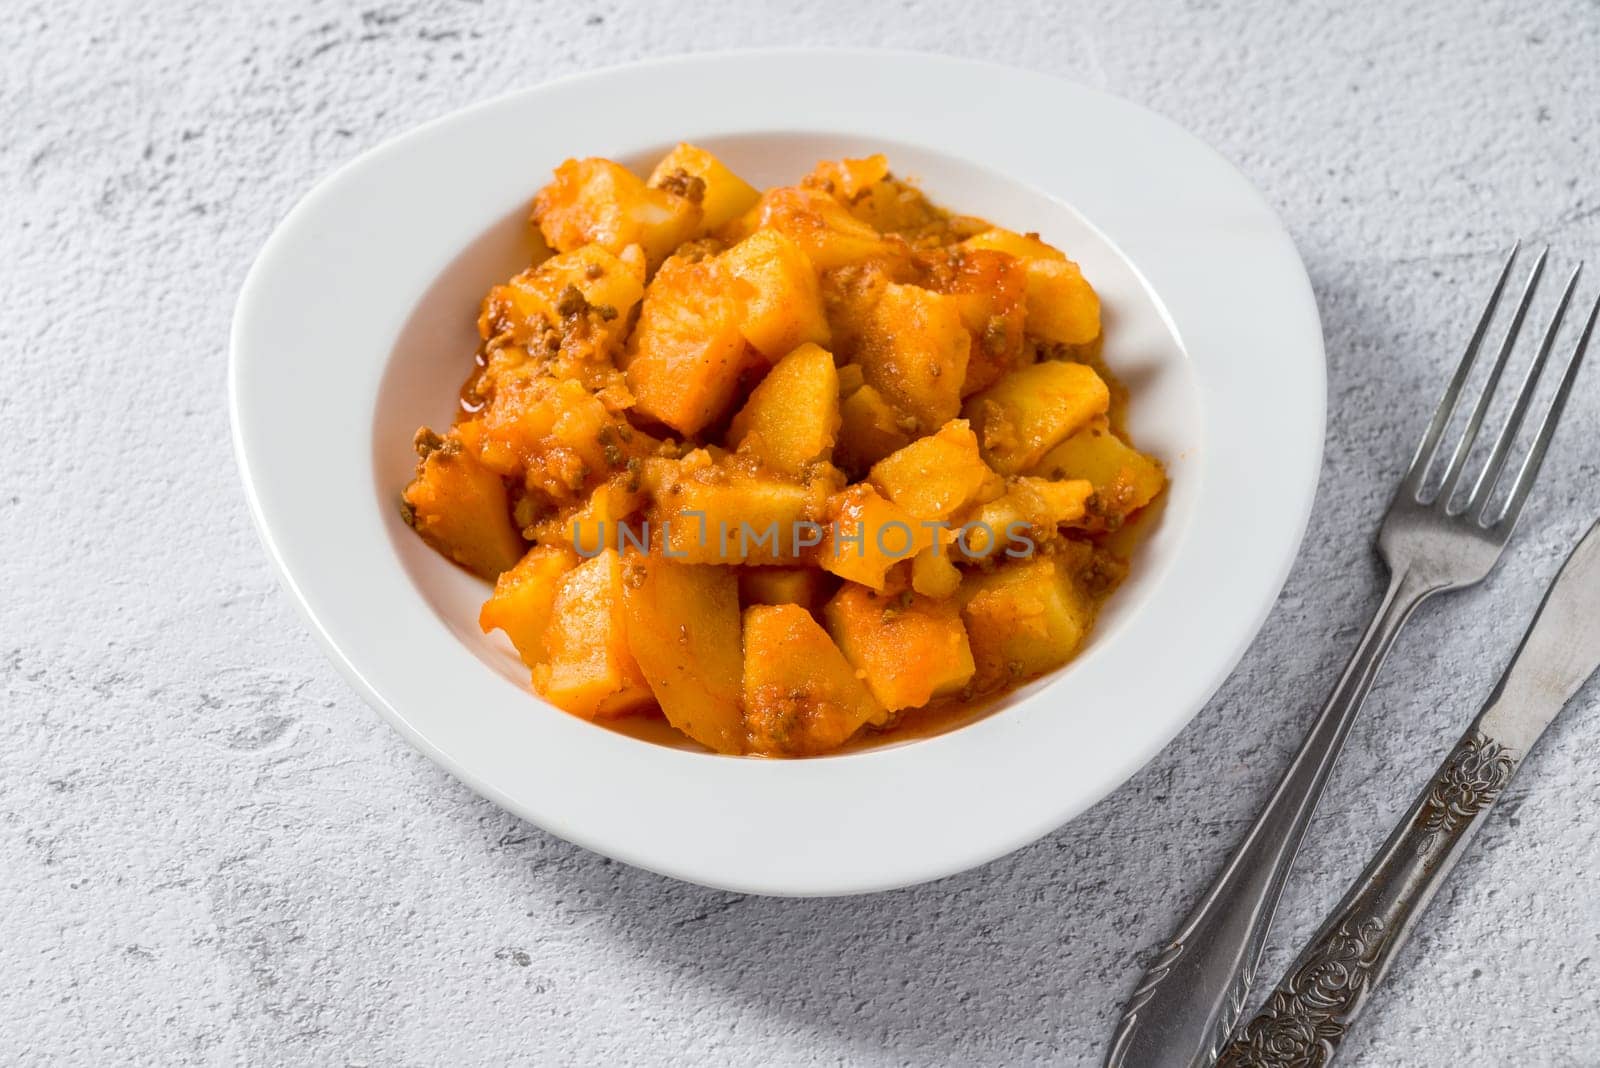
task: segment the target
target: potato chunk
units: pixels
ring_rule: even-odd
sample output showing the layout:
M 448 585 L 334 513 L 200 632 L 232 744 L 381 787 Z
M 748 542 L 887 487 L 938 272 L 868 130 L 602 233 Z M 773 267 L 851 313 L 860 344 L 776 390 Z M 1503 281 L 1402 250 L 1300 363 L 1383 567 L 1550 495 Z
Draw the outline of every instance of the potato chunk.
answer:
M 802 248 L 791 238 L 773 229 L 758 230 L 719 257 L 719 262 L 729 282 L 730 292 L 741 305 L 738 323 L 742 335 L 767 361 L 775 361 L 807 342 L 826 346 L 830 341 L 829 325 L 824 315 L 817 274 Z
M 539 693 L 556 706 L 587 719 L 614 717 L 639 709 L 652 701 L 651 690 L 632 653 L 627 638 L 623 605 L 623 577 L 620 555 L 609 548 L 568 572 L 555 597 L 544 638 L 547 660 L 534 666 L 533 681 Z
M 766 567 L 742 568 L 739 574 L 739 591 L 741 602 L 746 605 L 771 605 L 792 604 L 811 610 L 819 607 L 824 589 L 824 572 L 806 567 Z
M 806 610 L 793 604 L 753 606 L 745 611 L 743 696 L 752 752 L 781 756 L 803 756 L 827 751 L 838 747 L 866 723 L 882 723 L 888 715 L 831 638 Z
M 742 180 L 709 151 L 688 143 L 679 143 L 656 167 L 649 180 L 650 187 L 667 189 L 694 198 L 690 193 L 692 186 L 688 179 L 698 179 L 700 183 L 699 205 L 701 212 L 699 232 L 706 233 L 717 229 L 752 208 L 760 198 L 760 192 Z
M 723 229 L 722 236 L 738 241 L 764 227 L 779 231 L 796 242 L 816 269 L 825 270 L 881 257 L 895 257 L 901 250 L 867 224 L 855 218 L 839 203 L 827 194 L 818 190 L 795 187 L 779 187 L 768 190 L 753 209 Z
M 1094 617 L 1094 602 L 1077 584 L 1067 558 L 1039 556 L 1005 563 L 990 572 L 968 573 L 959 596 L 976 666 L 975 689 L 986 691 L 1023 681 L 1061 666 L 1076 652 Z
M 899 411 L 915 420 L 924 433 L 959 415 L 961 404 L 961 391 L 972 343 L 954 299 L 912 285 L 888 284 L 867 316 L 856 356 L 868 385 L 873 386 Z
M 629 647 L 668 721 L 699 743 L 720 753 L 740 753 L 746 749 L 744 715 L 740 702 L 743 665 L 737 581 L 731 568 L 688 565 L 656 557 L 631 556 L 627 561 L 623 591 Z
M 1105 417 L 1097 417 L 1049 451 L 1035 468 L 1037 472 L 1052 478 L 1086 479 L 1093 485 L 1100 516 L 1116 524 L 1151 501 L 1164 487 L 1166 479 L 1160 463 L 1130 446 L 1111 430 Z
M 843 365 L 858 363 L 858 355 L 874 309 L 890 284 L 904 280 L 899 271 L 880 261 L 870 261 L 864 264 L 821 272 L 819 284 L 833 340 L 832 349 Z
M 624 438 L 633 434 L 623 419 L 606 408 L 603 402 L 574 379 L 547 377 L 528 368 L 500 377 L 493 396 L 476 421 L 460 425 L 458 431 L 488 467 L 508 477 L 520 477 L 527 487 L 560 502 L 581 501 L 596 481 L 625 466 L 632 447 Z
M 888 176 L 860 190 L 848 203 L 847 208 L 853 216 L 871 225 L 883 234 L 901 236 L 912 246 L 923 247 L 929 244 L 945 245 L 953 239 L 948 220 L 949 216 L 935 205 L 914 185 Z
M 916 593 L 935 599 L 943 599 L 955 594 L 962 581 L 962 572 L 951 559 L 949 548 L 942 544 L 936 547 L 923 550 L 913 560 L 911 584 Z
M 819 162 L 813 170 L 803 181 L 804 185 L 821 190 L 848 204 L 872 186 L 888 177 L 889 165 L 886 155 L 879 153 L 863 158 L 851 158 Z
M 988 496 L 999 496 L 1001 481 L 982 459 L 976 437 L 966 420 L 951 420 L 935 434 L 917 440 L 879 461 L 871 468 L 870 481 L 884 496 L 919 519 L 934 520 L 947 518 L 989 490 Z
M 759 384 L 731 423 L 728 440 L 732 447 L 756 457 L 761 463 L 779 473 L 798 475 L 814 462 L 830 458 L 840 425 L 838 374 L 831 354 L 814 344 L 805 344 L 784 357 Z
M 1100 334 L 1100 307 L 1098 295 L 1085 279 L 1075 262 L 1033 261 L 1028 264 L 1028 305 L 1027 330 L 1031 334 L 1046 341 L 1069 345 L 1080 345 L 1093 341 Z
M 840 397 L 845 399 L 864 385 L 864 376 L 859 366 L 855 364 L 847 364 L 837 368 L 840 388 Z
M 516 565 L 499 576 L 493 594 L 480 609 L 479 625 L 486 634 L 498 628 L 505 632 L 525 665 L 532 668 L 546 659 L 545 633 L 553 616 L 555 601 L 562 579 L 580 563 L 577 554 L 563 546 L 535 546 Z
M 896 411 L 875 387 L 863 385 L 845 397 L 840 406 L 841 422 L 835 454 L 836 462 L 852 474 L 864 474 L 871 465 L 909 443 L 911 438 L 904 425 L 909 419 Z M 859 374 L 859 366 L 853 364 L 840 369 L 841 377 L 848 368 Z
M 1106 386 L 1093 369 L 1083 364 L 1048 360 L 1017 370 L 968 400 L 963 411 L 978 433 L 984 456 L 995 470 L 1005 475 L 1021 473 L 1037 465 L 1047 451 L 1108 409 L 1110 397 Z
M 582 327 L 603 334 L 608 344 L 619 347 L 626 334 L 630 313 L 643 296 L 645 281 L 645 259 L 638 246 L 629 246 L 618 256 L 595 243 L 552 257 L 491 289 L 480 312 L 479 331 L 484 340 L 509 332 L 516 344 L 541 347 L 549 336 L 570 334 L 581 312 L 593 312 Z
M 1024 261 L 1027 273 L 1027 332 L 1046 341 L 1077 346 L 1092 341 L 1100 334 L 1100 307 L 1098 295 L 1084 278 L 1078 266 L 1058 250 L 1031 236 L 1026 236 L 996 228 L 970 238 L 962 246 L 974 250 L 984 249 L 1004 252 Z
M 856 483 L 828 501 L 829 528 L 822 542 L 819 556 L 822 567 L 833 574 L 875 590 L 883 590 L 889 569 L 902 560 L 908 560 L 933 544 L 934 529 L 882 496 L 870 485 Z
M 484 466 L 462 443 L 453 430 L 449 437 L 442 439 L 425 428 L 417 433 L 416 444 L 420 457 L 415 478 L 403 491 L 403 513 L 407 521 L 428 544 L 459 564 L 491 581 L 518 562 L 525 545 L 513 522 L 505 486 L 499 475 Z
M 1012 557 L 1031 554 L 1039 546 L 1056 540 L 1060 525 L 1076 523 L 1085 517 L 1093 486 L 1085 480 L 1057 481 L 1019 475 L 1007 480 L 1005 494 L 977 508 L 959 534 L 958 549 L 970 558 L 984 558 L 1001 551 Z
M 551 247 L 564 254 L 592 242 L 615 254 L 630 245 L 640 244 L 652 266 L 660 263 L 681 243 L 693 235 L 701 219 L 701 207 L 686 197 L 646 186 L 643 180 L 617 163 L 599 158 L 569 159 L 555 169 L 554 180 L 536 195 L 532 218 Z
M 970 249 L 956 255 L 935 257 L 928 265 L 928 287 L 952 298 L 973 341 L 961 395 L 969 395 L 989 386 L 1007 372 L 1025 363 L 1025 337 L 1028 277 L 1025 262 L 1003 252 L 986 249 Z
M 1062 262 L 1067 260 L 1065 253 L 1043 241 L 1037 233 L 1024 235 L 1002 228 L 994 227 L 971 237 L 962 243 L 962 248 L 969 250 L 988 250 L 1003 253 L 1026 262 L 1040 260 Z
M 739 305 L 727 291 L 725 278 L 712 260 L 693 261 L 677 256 L 664 263 L 647 290 L 637 325 L 621 362 L 636 400 L 635 411 L 691 437 L 728 410 L 738 386 L 740 373 L 746 367 L 745 342 L 738 328 Z
M 889 711 L 922 706 L 934 698 L 960 692 L 974 674 L 973 655 L 957 603 L 904 594 L 888 599 L 856 584 L 846 584 L 828 603 L 824 611 L 828 631 L 853 666 L 862 673 L 874 697 Z
M 652 501 L 649 513 L 652 543 L 660 550 L 690 563 L 790 564 L 822 539 L 822 528 L 803 525 L 821 519 L 833 483 L 825 477 L 802 483 L 731 463 L 714 463 L 705 452 L 695 452 L 680 460 L 654 458 L 643 462 L 642 481 Z
M 524 529 L 524 535 L 540 545 L 559 545 L 574 549 L 586 559 L 605 547 L 621 550 L 647 548 L 648 536 L 636 516 L 645 503 L 646 495 L 630 474 L 619 474 L 596 486 L 586 502 L 580 506 L 564 508 L 548 513 Z

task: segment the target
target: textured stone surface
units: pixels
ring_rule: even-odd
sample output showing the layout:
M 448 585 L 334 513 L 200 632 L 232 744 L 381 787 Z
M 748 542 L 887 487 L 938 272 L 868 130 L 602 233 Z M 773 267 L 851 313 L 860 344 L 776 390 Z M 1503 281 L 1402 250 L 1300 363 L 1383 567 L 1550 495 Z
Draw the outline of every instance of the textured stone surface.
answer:
M 1595 108 L 1600 96 L 1600 9 L 1592 3 L 1405 5 L 1388 2 L 810 5 L 718 0 L 681 5 L 339 4 L 8 2 L 0 16 L 0 419 L 10 437 L 0 470 L 0 1061 L 335 1062 L 1095 1063 L 1145 950 L 1165 935 L 1252 815 L 1340 666 L 1379 590 L 1369 535 L 1501 249 L 1512 235 L 1555 242 L 1562 267 L 1600 245 Z M 1065 829 L 985 869 L 903 892 L 833 902 L 751 899 L 685 886 L 588 855 L 500 812 L 411 751 L 337 678 L 279 587 L 249 525 L 230 450 L 224 400 L 226 338 L 234 293 L 269 229 L 318 177 L 388 136 L 485 96 L 577 70 L 666 52 L 779 43 L 876 44 L 981 56 L 1088 81 L 1170 114 L 1240 165 L 1282 213 L 1307 261 L 1324 316 L 1331 364 L 1327 462 L 1306 548 L 1259 641 L 1197 721 L 1131 783 Z M 1594 1064 L 1600 939 L 1597 691 L 1591 687 L 1551 734 L 1431 913 L 1348 1050 L 1351 1064 Z M 1289 892 L 1265 972 L 1272 975 L 1357 868 L 1485 693 L 1562 554 L 1600 507 L 1600 372 L 1590 371 L 1513 554 L 1486 586 L 1424 611 L 1377 686 Z

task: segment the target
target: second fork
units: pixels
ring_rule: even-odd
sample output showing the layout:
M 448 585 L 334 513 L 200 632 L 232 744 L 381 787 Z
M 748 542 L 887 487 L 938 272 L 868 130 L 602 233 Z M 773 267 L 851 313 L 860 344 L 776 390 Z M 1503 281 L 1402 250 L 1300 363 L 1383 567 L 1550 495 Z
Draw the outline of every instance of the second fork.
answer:
M 1279 896 L 1319 799 L 1374 678 L 1398 634 L 1420 603 L 1435 593 L 1471 586 L 1486 577 L 1509 539 L 1541 465 L 1586 347 L 1595 312 L 1567 364 L 1549 407 L 1499 509 L 1490 508 L 1509 468 L 1510 456 L 1574 290 L 1579 272 L 1574 271 L 1487 459 L 1470 482 L 1465 479 L 1468 459 L 1511 355 L 1544 268 L 1547 250 L 1533 264 L 1486 380 L 1447 463 L 1437 491 L 1428 492 L 1428 477 L 1498 306 L 1518 253 L 1514 247 L 1383 521 L 1376 544 L 1390 572 L 1390 582 L 1376 612 L 1329 699 L 1264 808 L 1212 886 L 1149 967 L 1127 1005 L 1107 1059 L 1108 1068 L 1197 1068 L 1211 1064 L 1242 1012 Z

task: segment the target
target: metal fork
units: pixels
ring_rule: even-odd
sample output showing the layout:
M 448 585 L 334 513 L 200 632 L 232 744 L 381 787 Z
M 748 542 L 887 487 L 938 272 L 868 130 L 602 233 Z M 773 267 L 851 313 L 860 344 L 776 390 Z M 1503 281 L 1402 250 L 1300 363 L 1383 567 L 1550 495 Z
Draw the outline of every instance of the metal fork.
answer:
M 1541 466 L 1587 345 L 1588 330 L 1580 340 L 1501 508 L 1491 507 L 1578 279 L 1575 269 L 1489 455 L 1471 483 L 1465 480 L 1467 462 L 1510 357 L 1545 264 L 1548 248 L 1537 256 L 1485 382 L 1435 490 L 1429 488 L 1429 474 L 1494 316 L 1519 251 L 1513 246 L 1466 349 L 1386 513 L 1376 544 L 1391 576 L 1376 613 L 1328 701 L 1266 805 L 1211 887 L 1151 964 L 1127 1004 L 1107 1058 L 1108 1068 L 1197 1068 L 1210 1065 L 1241 1014 L 1280 894 L 1320 797 L 1373 680 L 1397 636 L 1419 604 L 1433 594 L 1477 584 L 1490 572 L 1508 542 Z

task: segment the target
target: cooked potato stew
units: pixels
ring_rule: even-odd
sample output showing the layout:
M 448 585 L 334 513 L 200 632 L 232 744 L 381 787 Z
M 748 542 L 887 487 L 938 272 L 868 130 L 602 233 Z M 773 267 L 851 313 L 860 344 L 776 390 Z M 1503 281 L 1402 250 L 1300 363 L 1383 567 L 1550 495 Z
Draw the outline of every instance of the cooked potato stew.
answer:
M 507 634 L 545 700 L 588 720 L 654 715 L 716 753 L 799 756 L 830 752 L 861 732 L 881 732 L 986 698 L 1065 664 L 1084 640 L 1100 603 L 1127 571 L 1117 530 L 1164 489 L 1164 469 L 1118 433 L 1112 387 L 1099 365 L 1100 300 L 1073 260 L 1041 239 L 942 210 L 890 172 L 884 156 L 824 162 L 794 185 L 756 190 L 703 148 L 681 143 L 645 179 L 606 159 L 567 160 L 534 199 L 532 222 L 551 252 L 487 294 L 477 322 L 482 346 L 449 431 L 419 430 L 417 475 L 402 495 L 405 520 L 436 550 L 495 584 L 479 623 Z

